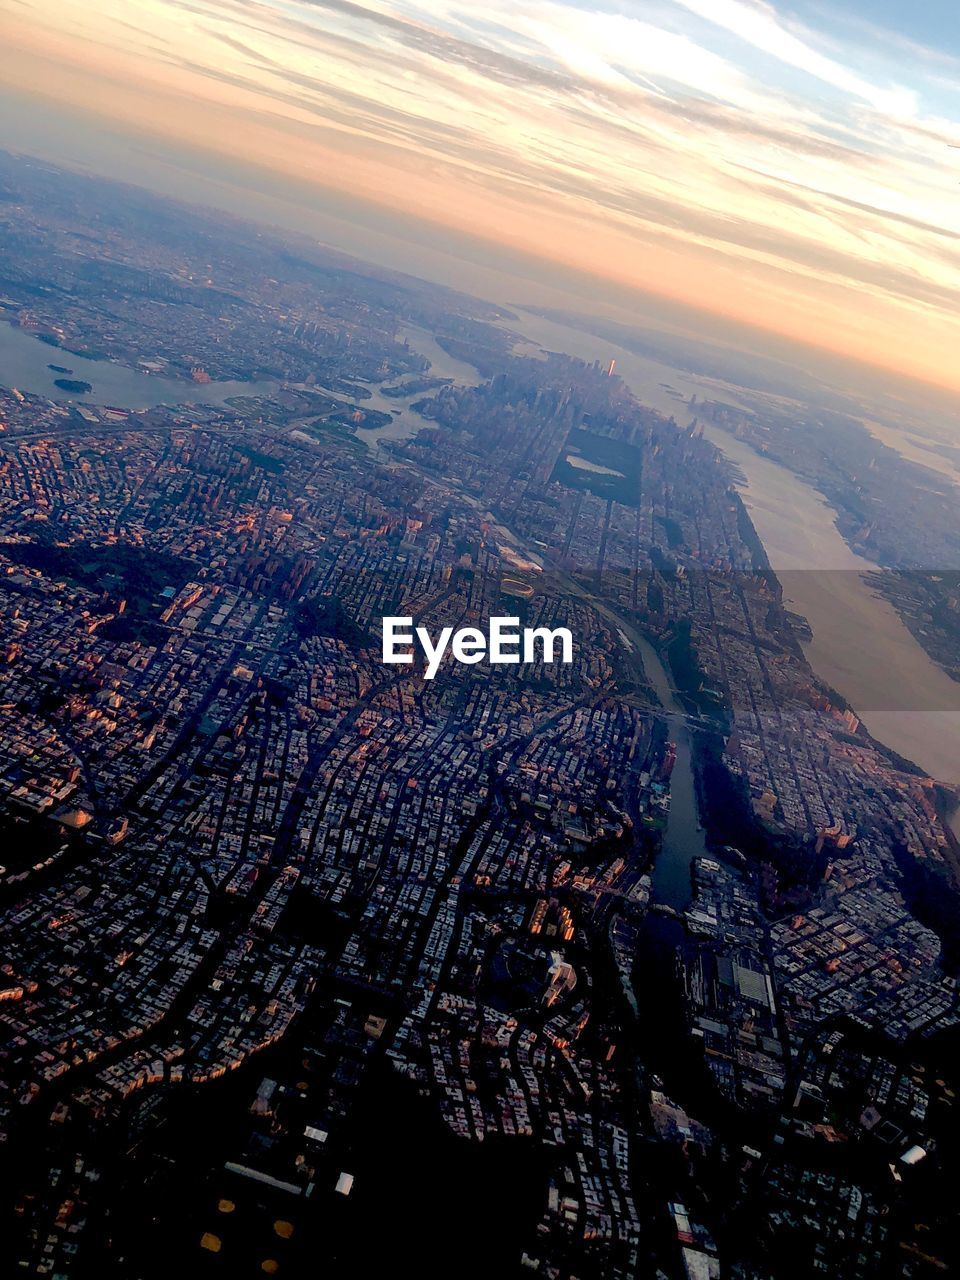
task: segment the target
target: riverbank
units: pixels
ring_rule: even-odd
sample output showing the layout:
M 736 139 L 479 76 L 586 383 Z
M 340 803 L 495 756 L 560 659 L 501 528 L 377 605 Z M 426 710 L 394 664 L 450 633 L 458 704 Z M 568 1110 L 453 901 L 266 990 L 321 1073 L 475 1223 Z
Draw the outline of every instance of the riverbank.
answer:
M 277 385 L 269 381 L 214 381 L 202 383 L 179 379 L 126 366 L 107 359 L 91 359 L 49 344 L 29 331 L 21 329 L 0 316 L 0 384 L 57 402 L 105 405 L 133 411 L 156 407 L 189 404 L 222 404 L 232 397 L 269 395 Z M 59 376 L 62 368 L 69 368 L 70 379 Z M 64 364 L 50 363 L 62 359 Z
M 960 687 L 927 655 L 888 602 L 876 594 L 865 576 L 878 567 L 853 553 L 838 532 L 833 511 L 819 494 L 786 470 L 725 433 L 708 429 L 708 437 L 739 471 L 738 487 L 771 565 L 783 585 L 787 606 L 807 619 L 813 639 L 800 641 L 814 671 L 851 705 L 875 739 L 945 783 L 960 784 Z M 639 400 L 685 423 L 691 415 L 683 397 L 711 390 L 693 376 L 637 356 L 611 342 L 566 325 L 521 313 L 511 326 L 548 349 L 561 350 L 589 361 L 616 358 L 616 369 Z M 960 813 L 953 823 L 960 832 Z
M 888 601 L 876 592 L 867 575 L 883 571 L 872 562 L 852 552 L 836 529 L 831 508 L 818 493 L 780 466 L 720 430 L 707 428 L 705 435 L 737 466 L 739 491 L 783 589 L 785 604 L 808 621 L 813 637 L 800 643 L 813 669 L 850 704 L 875 739 L 946 784 L 960 784 L 960 687 L 926 653 Z

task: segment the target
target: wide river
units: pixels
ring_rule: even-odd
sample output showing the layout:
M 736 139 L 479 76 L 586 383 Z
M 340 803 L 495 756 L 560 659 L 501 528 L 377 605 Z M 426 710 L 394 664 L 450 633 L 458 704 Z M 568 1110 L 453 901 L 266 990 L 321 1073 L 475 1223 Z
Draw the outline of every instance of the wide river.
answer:
M 863 575 L 876 566 L 852 553 L 835 526 L 834 513 L 820 494 L 787 470 L 720 431 L 710 431 L 710 438 L 739 469 L 742 477 L 739 487 L 758 533 L 783 586 L 788 605 L 808 620 L 814 639 L 804 647 L 813 668 L 855 708 L 873 736 L 944 782 L 960 783 L 960 686 L 930 659 L 890 605 L 873 591 Z M 595 335 L 523 312 L 512 326 L 541 347 L 604 362 L 615 356 L 618 371 L 640 400 L 687 422 L 690 415 L 683 399 L 694 393 L 716 395 L 716 391 L 687 374 L 637 356 Z
M 224 404 L 229 398 L 244 395 L 268 395 L 278 385 L 270 381 L 222 381 L 203 384 L 176 379 L 117 364 L 108 360 L 95 360 L 75 355 L 45 343 L 41 339 L 0 319 L 0 385 L 65 403 L 96 404 L 131 410 L 145 409 L 161 405 Z M 371 396 L 359 402 L 364 406 L 392 414 L 391 421 L 378 429 L 357 431 L 357 438 L 374 451 L 381 442 L 406 438 L 430 423 L 409 406 L 432 392 L 423 392 L 396 398 L 384 397 L 378 388 L 368 386 Z M 444 352 L 430 333 L 412 325 L 400 332 L 414 350 L 431 360 L 429 376 L 447 378 L 459 383 L 474 384 L 480 379 L 475 369 Z M 56 386 L 57 378 L 89 383 L 91 391 L 78 393 Z
M 131 410 L 151 408 L 159 405 L 196 404 L 222 404 L 228 397 L 247 394 L 265 394 L 276 386 L 270 382 L 222 381 L 200 384 L 149 373 L 105 360 L 92 360 L 49 345 L 33 334 L 0 319 L 0 385 L 39 395 L 54 401 L 96 404 Z M 75 393 L 55 386 L 59 377 L 90 384 L 91 390 L 85 393 Z M 70 373 L 61 373 L 51 366 L 67 369 Z

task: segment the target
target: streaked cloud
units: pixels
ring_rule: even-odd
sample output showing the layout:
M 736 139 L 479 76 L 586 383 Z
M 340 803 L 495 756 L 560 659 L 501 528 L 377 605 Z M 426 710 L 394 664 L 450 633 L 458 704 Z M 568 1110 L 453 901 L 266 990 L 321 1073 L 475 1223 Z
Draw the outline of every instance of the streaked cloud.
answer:
M 797 10 L 763 0 L 489 0 L 171 0 L 0 0 L 0 17 L 16 57 L 6 59 L 0 77 L 29 91 L 108 113 L 122 111 L 132 128 L 344 191 L 632 286 L 644 288 L 947 384 L 960 384 L 954 353 L 960 338 L 960 150 L 960 92 L 952 53 L 871 22 L 869 0 L 835 21 L 826 7 Z

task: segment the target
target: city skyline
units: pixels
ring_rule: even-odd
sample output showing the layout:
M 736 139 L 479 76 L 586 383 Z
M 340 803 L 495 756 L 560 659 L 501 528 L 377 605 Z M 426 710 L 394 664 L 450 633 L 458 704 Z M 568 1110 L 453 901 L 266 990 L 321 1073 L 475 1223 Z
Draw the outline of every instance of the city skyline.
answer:
M 231 164 L 241 187 L 264 171 L 287 183 L 309 226 L 313 209 L 331 209 L 331 195 L 389 206 L 384 225 L 402 231 L 405 220 L 475 238 L 542 271 L 545 267 L 656 295 L 955 390 L 956 304 L 960 291 L 955 143 L 960 142 L 959 53 L 947 25 L 937 39 L 936 4 L 914 15 L 878 0 L 863 0 L 839 16 L 816 4 L 774 5 L 737 0 L 679 0 L 588 8 L 559 2 L 485 6 L 482 20 L 456 0 L 427 4 L 277 3 L 63 3 L 54 12 L 32 0 L 0 0 L 0 21 L 17 56 L 6 61 L 2 85 L 68 120 L 78 105 L 149 141 Z M 14 145 L 19 126 L 13 120 L 2 140 Z

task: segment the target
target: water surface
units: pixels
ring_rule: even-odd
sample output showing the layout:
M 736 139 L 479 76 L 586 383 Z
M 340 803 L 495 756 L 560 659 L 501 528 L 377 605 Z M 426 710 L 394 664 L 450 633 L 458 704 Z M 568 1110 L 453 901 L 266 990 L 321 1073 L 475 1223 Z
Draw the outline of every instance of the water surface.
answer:
M 266 395 L 277 385 L 269 381 L 222 381 L 203 384 L 146 372 L 104 359 L 90 359 L 50 345 L 32 333 L 0 320 L 0 385 L 40 396 L 56 402 L 92 404 L 135 410 L 167 405 L 194 404 L 223 404 L 229 397 L 241 395 Z M 91 384 L 90 392 L 75 393 L 56 386 L 56 378 L 66 378 Z M 70 374 L 60 374 L 52 365 L 70 369 Z
M 707 428 L 706 434 L 739 469 L 742 476 L 741 493 L 771 563 L 782 582 L 788 605 L 808 619 L 814 639 L 803 647 L 814 669 L 853 706 L 875 738 L 944 782 L 960 784 L 960 687 L 929 657 L 889 603 L 877 594 L 864 576 L 877 566 L 852 552 L 836 528 L 834 511 L 817 491 L 783 467 L 720 430 Z M 686 424 L 693 414 L 660 384 L 666 381 L 685 394 L 718 394 L 703 380 L 631 353 L 613 343 L 569 326 L 522 313 L 513 327 L 550 350 L 563 351 L 589 361 L 617 358 L 616 370 L 639 399 Z

